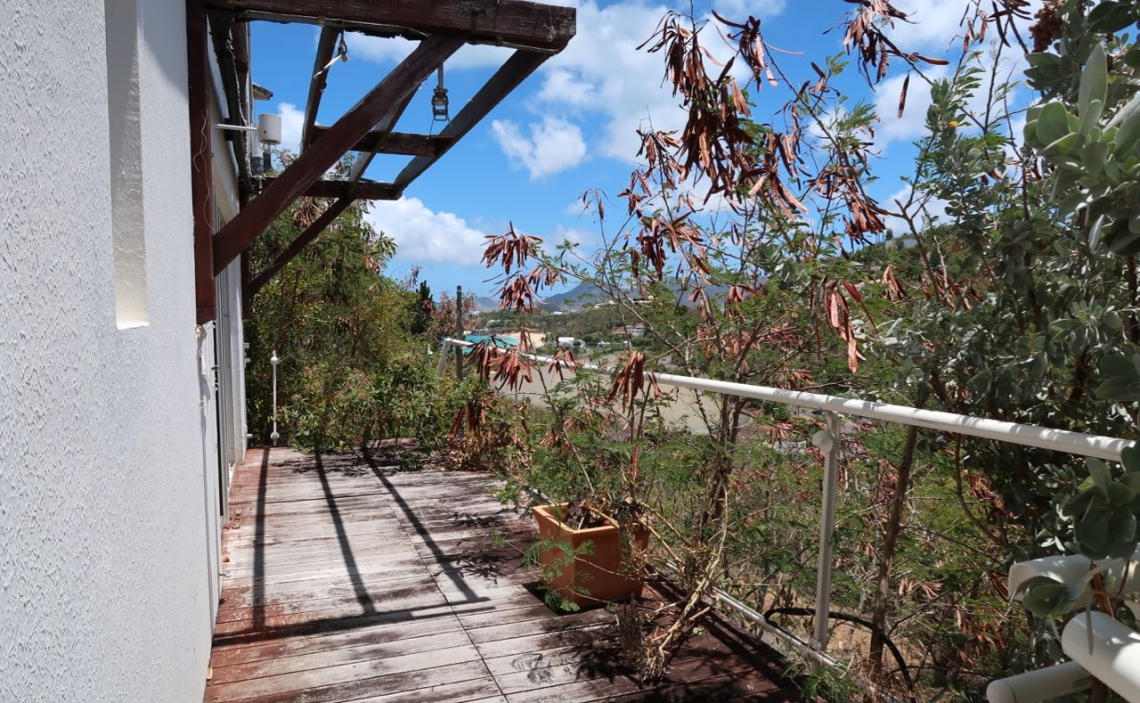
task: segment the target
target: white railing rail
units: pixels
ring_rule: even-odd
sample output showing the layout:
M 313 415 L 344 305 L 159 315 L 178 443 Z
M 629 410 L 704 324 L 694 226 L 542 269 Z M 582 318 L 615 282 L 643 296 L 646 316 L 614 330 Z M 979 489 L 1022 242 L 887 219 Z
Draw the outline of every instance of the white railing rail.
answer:
M 835 499 L 838 488 L 837 476 L 841 450 L 840 431 L 840 414 L 947 432 L 1112 461 L 1119 461 L 1123 449 L 1134 443 L 1130 440 L 995 420 L 946 412 L 927 410 L 859 398 L 850 398 L 655 372 L 651 376 L 660 385 L 753 399 L 822 412 L 826 428 L 816 433 L 812 441 L 825 455 L 817 585 L 812 652 L 807 658 L 818 663 L 830 663 L 834 661 L 826 655 L 831 582 L 832 547 L 835 524 Z M 721 602 L 781 638 L 801 655 L 807 654 L 804 643 L 793 635 L 766 621 L 759 613 L 723 593 L 717 593 Z M 524 354 L 534 361 L 546 364 L 554 363 L 573 370 L 604 371 L 599 367 L 577 362 L 573 364 L 540 355 Z M 446 338 L 442 344 L 438 371 L 441 376 L 449 346 L 466 347 L 475 345 L 469 341 Z

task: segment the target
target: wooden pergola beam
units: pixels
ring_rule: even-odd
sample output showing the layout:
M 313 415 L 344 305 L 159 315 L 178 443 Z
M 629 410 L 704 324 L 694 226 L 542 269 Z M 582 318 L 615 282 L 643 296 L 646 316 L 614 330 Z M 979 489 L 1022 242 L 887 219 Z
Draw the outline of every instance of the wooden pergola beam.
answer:
M 455 138 L 436 135 L 427 135 L 398 132 L 382 133 L 374 129 L 349 149 L 353 151 L 412 156 L 422 156 L 437 157 L 449 148 Z M 314 140 L 324 134 L 329 128 L 315 125 L 312 130 Z
M 355 199 L 352 195 L 345 195 L 334 201 L 307 229 L 291 242 L 284 252 L 280 253 L 269 266 L 255 276 L 249 283 L 249 298 L 255 296 L 265 284 L 291 261 L 307 246 L 319 236 L 342 213 L 350 206 Z
M 398 198 L 395 187 L 390 183 L 362 180 L 355 183 L 345 180 L 321 180 L 313 183 L 307 187 L 301 196 L 319 198 L 340 198 L 345 197 L 351 193 L 356 200 L 393 200 Z M 263 180 L 263 186 L 267 188 L 277 179 L 269 178 Z
M 437 34 L 426 39 L 370 92 L 308 149 L 300 154 L 296 160 L 214 236 L 214 273 L 218 273 L 247 248 L 254 238 L 268 227 L 273 220 L 335 164 L 348 149 L 363 137 L 390 112 L 393 105 L 401 104 L 432 72 L 465 43 L 461 35 Z
M 404 112 L 414 96 L 414 92 L 390 111 L 371 133 L 379 135 L 373 150 L 358 153 L 350 169 L 347 179 L 354 183 L 361 180 L 365 171 L 377 154 L 377 150 L 382 144 L 385 137 L 389 134 Z
M 443 148 L 434 156 L 421 156 L 412 160 L 396 177 L 394 184 L 399 194 L 481 120 L 516 87 L 551 56 L 548 54 L 520 49 L 514 52 L 503 65 L 449 123 L 441 132 L 440 137 L 451 140 L 442 144 Z
M 418 34 L 422 36 L 440 33 L 462 33 L 473 43 L 496 43 L 554 52 L 562 50 L 575 34 L 576 12 L 574 8 L 547 5 L 523 0 L 446 0 L 394 1 L 376 2 L 372 0 L 207 0 L 212 7 L 247 13 L 251 18 L 295 22 L 327 23 L 332 21 L 388 28 L 392 35 Z
M 327 26 L 321 29 L 306 103 L 301 142 L 301 150 L 307 149 L 318 136 L 314 131 L 319 108 L 327 82 L 328 72 L 325 68 L 332 59 L 339 31 Z
M 188 0 L 186 4 L 187 20 L 186 24 L 188 61 L 187 69 L 190 143 L 191 163 L 191 195 L 193 206 L 193 246 L 195 266 L 196 321 L 200 325 L 215 319 L 216 314 L 215 269 L 213 257 L 213 245 L 215 209 L 212 184 L 212 154 L 209 91 L 209 59 L 207 19 L 204 4 L 199 0 Z

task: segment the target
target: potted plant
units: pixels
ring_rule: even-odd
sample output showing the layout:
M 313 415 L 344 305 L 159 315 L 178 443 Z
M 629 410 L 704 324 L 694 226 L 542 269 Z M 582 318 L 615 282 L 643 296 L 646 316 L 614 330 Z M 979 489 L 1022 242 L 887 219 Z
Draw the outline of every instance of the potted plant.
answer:
M 531 510 L 538 524 L 539 541 L 536 546 L 547 588 L 558 603 L 576 608 L 588 607 L 640 597 L 644 581 L 638 559 L 646 551 L 648 532 L 640 522 L 632 521 L 623 525 L 606 513 L 581 501 L 537 506 Z

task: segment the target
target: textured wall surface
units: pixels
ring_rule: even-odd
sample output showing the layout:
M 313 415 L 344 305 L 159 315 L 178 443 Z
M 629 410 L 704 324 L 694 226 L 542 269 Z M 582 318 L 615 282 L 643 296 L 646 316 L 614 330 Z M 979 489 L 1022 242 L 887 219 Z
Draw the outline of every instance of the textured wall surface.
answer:
M 183 3 L 176 0 L 140 0 L 138 75 L 148 326 L 116 329 L 105 38 L 103 0 L 42 3 L 0 0 L 5 20 L 0 27 L 0 187 L 0 701 L 201 701 L 211 630 L 207 564 L 207 511 L 212 509 L 202 473 L 212 465 L 203 444 L 195 331 Z

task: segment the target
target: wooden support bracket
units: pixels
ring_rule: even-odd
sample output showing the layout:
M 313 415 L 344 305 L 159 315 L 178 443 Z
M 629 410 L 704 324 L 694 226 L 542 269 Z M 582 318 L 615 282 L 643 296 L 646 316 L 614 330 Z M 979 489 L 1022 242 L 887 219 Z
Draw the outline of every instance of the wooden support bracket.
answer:
M 322 27 L 318 42 L 314 65 L 313 74 L 310 79 L 310 85 L 306 104 L 301 143 L 301 150 L 307 149 L 317 137 L 314 131 L 319 108 L 327 83 L 328 71 L 326 67 L 332 59 L 335 50 L 336 42 L 339 33 L 336 29 L 329 27 Z
M 345 195 L 332 203 L 323 213 L 280 254 L 276 257 L 274 261 L 249 282 L 249 295 L 250 299 L 283 268 L 291 261 L 309 244 L 313 241 L 342 213 L 350 206 L 355 199 L 350 195 Z
M 548 54 L 518 49 L 448 124 L 439 137 L 446 140 L 439 152 L 432 156 L 421 156 L 412 160 L 396 177 L 394 184 L 399 194 L 413 181 L 428 168 L 456 142 L 468 132 L 516 87 L 551 56 Z
M 355 183 L 345 180 L 323 180 L 314 182 L 301 194 L 306 197 L 325 198 L 340 198 L 350 194 L 357 200 L 393 200 L 398 198 L 395 187 L 389 183 L 362 180 Z M 265 188 L 269 187 L 276 179 L 269 178 L 262 181 Z
M 428 135 L 392 132 L 386 134 L 373 130 L 349 149 L 353 151 L 400 155 L 437 157 L 449 148 L 454 139 L 437 135 Z M 317 139 L 327 131 L 328 127 L 316 126 L 312 130 L 313 138 Z
M 339 120 L 261 193 L 231 220 L 214 238 L 214 272 L 219 272 L 249 246 L 251 242 L 347 152 L 390 112 L 392 106 L 400 104 L 440 65 L 465 43 L 461 36 L 437 34 L 422 41 L 420 45 L 354 107 Z

